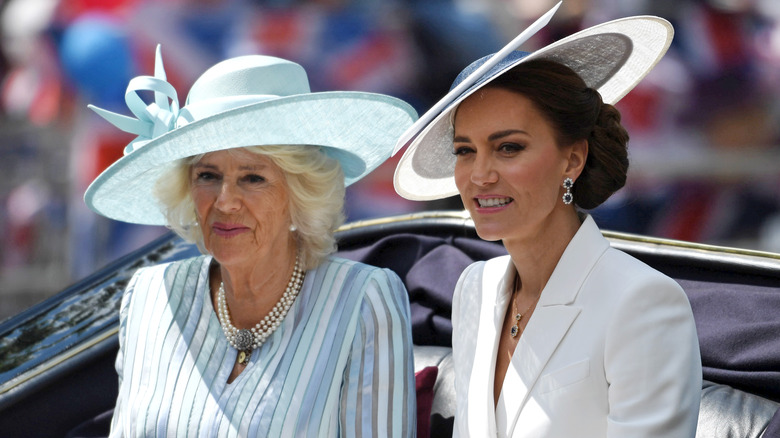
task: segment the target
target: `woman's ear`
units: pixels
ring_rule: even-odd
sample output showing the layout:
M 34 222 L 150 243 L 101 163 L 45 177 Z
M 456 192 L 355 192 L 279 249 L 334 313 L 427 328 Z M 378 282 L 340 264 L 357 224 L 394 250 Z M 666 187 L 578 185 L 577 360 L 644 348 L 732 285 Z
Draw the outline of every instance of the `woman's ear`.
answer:
M 584 168 L 588 154 L 588 141 L 584 139 L 574 142 L 570 147 L 568 153 L 568 164 L 565 172 L 565 176 L 571 178 L 576 181 Z

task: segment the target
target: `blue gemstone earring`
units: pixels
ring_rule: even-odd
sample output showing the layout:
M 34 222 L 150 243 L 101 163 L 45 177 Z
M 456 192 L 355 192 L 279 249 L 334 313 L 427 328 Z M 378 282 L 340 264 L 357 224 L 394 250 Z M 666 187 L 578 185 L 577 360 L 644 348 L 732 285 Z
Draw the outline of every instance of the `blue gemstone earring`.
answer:
M 571 191 L 574 181 L 568 177 L 563 180 L 563 186 L 566 190 L 562 197 L 564 204 L 568 205 L 573 202 L 573 195 Z

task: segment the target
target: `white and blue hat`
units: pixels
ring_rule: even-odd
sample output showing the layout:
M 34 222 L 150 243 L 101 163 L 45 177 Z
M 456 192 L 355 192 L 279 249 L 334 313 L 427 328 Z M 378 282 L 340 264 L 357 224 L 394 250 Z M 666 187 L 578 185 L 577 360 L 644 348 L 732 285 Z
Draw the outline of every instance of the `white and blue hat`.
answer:
M 161 175 L 170 170 L 173 162 L 183 158 L 226 149 L 263 145 L 314 145 L 339 162 L 344 172 L 346 185 L 356 182 L 389 158 L 396 140 L 418 118 L 415 110 L 402 100 L 386 95 L 356 91 L 311 92 L 305 70 L 296 63 L 271 56 L 253 55 L 237 57 L 220 62 L 201 75 L 192 86 L 184 107 L 179 108 L 176 90 L 167 82 L 158 45 L 156 56 L 155 76 L 139 76 L 130 81 L 124 98 L 135 119 L 91 106 L 93 110 L 120 129 L 138 135 L 125 149 L 124 155 L 98 176 L 85 191 L 85 203 L 95 212 L 112 219 L 139 224 L 166 225 L 166 219 L 153 193 L 154 185 Z M 138 94 L 152 91 L 156 100 L 148 105 Z
M 411 200 L 434 200 L 459 194 L 454 179 L 455 156 L 452 152 L 453 131 L 452 118 L 455 110 L 463 100 L 501 74 L 523 62 L 534 59 L 544 59 L 556 61 L 570 67 L 591 87 L 599 91 L 605 103 L 614 104 L 631 90 L 658 62 L 670 46 L 674 33 L 671 24 L 662 18 L 651 16 L 635 16 L 616 20 L 588 28 L 531 53 L 513 50 L 545 24 L 549 19 L 540 25 L 536 23 L 496 54 L 483 57 L 466 67 L 455 80 L 449 93 L 436 104 L 402 135 L 396 145 L 394 153 L 408 145 L 395 170 L 394 185 L 398 195 Z M 551 15 L 557 7 L 545 15 Z

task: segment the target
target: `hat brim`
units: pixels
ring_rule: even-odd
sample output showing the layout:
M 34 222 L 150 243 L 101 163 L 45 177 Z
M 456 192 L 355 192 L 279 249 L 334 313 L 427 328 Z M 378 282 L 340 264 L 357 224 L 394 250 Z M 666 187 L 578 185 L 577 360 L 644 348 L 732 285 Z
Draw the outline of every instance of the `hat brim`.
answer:
M 674 32 L 670 23 L 662 18 L 651 16 L 638 16 L 615 20 L 586 29 L 551 44 L 513 62 L 501 64 L 489 72 L 466 91 L 456 97 L 414 138 L 399 161 L 394 174 L 394 185 L 398 195 L 411 200 L 434 200 L 459 194 L 453 177 L 456 157 L 452 153 L 452 137 L 451 114 L 462 101 L 504 72 L 524 62 L 534 59 L 549 59 L 565 64 L 579 74 L 588 86 L 599 91 L 605 103 L 614 104 L 629 92 L 658 62 L 670 46 Z
M 389 158 L 395 141 L 413 122 L 417 116 L 413 108 L 401 100 L 381 94 L 358 92 L 322 92 L 283 97 L 237 108 L 197 121 L 156 138 L 115 162 L 95 179 L 85 192 L 85 202 L 93 211 L 112 219 L 138 224 L 165 225 L 166 220 L 160 206 L 153 193 L 155 183 L 174 161 L 191 156 L 228 149 L 262 145 L 309 145 L 321 147 L 323 152 L 339 162 L 345 175 L 345 185 L 350 185 L 365 176 Z

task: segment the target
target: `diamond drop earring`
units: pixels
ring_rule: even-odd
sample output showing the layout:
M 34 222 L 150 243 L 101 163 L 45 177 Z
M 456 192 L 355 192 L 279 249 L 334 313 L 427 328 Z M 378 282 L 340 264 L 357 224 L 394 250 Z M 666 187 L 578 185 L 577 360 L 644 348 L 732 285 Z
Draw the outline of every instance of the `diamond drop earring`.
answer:
M 562 186 L 567 190 L 562 197 L 564 204 L 568 205 L 573 202 L 573 195 L 571 191 L 574 181 L 568 177 L 564 179 Z

